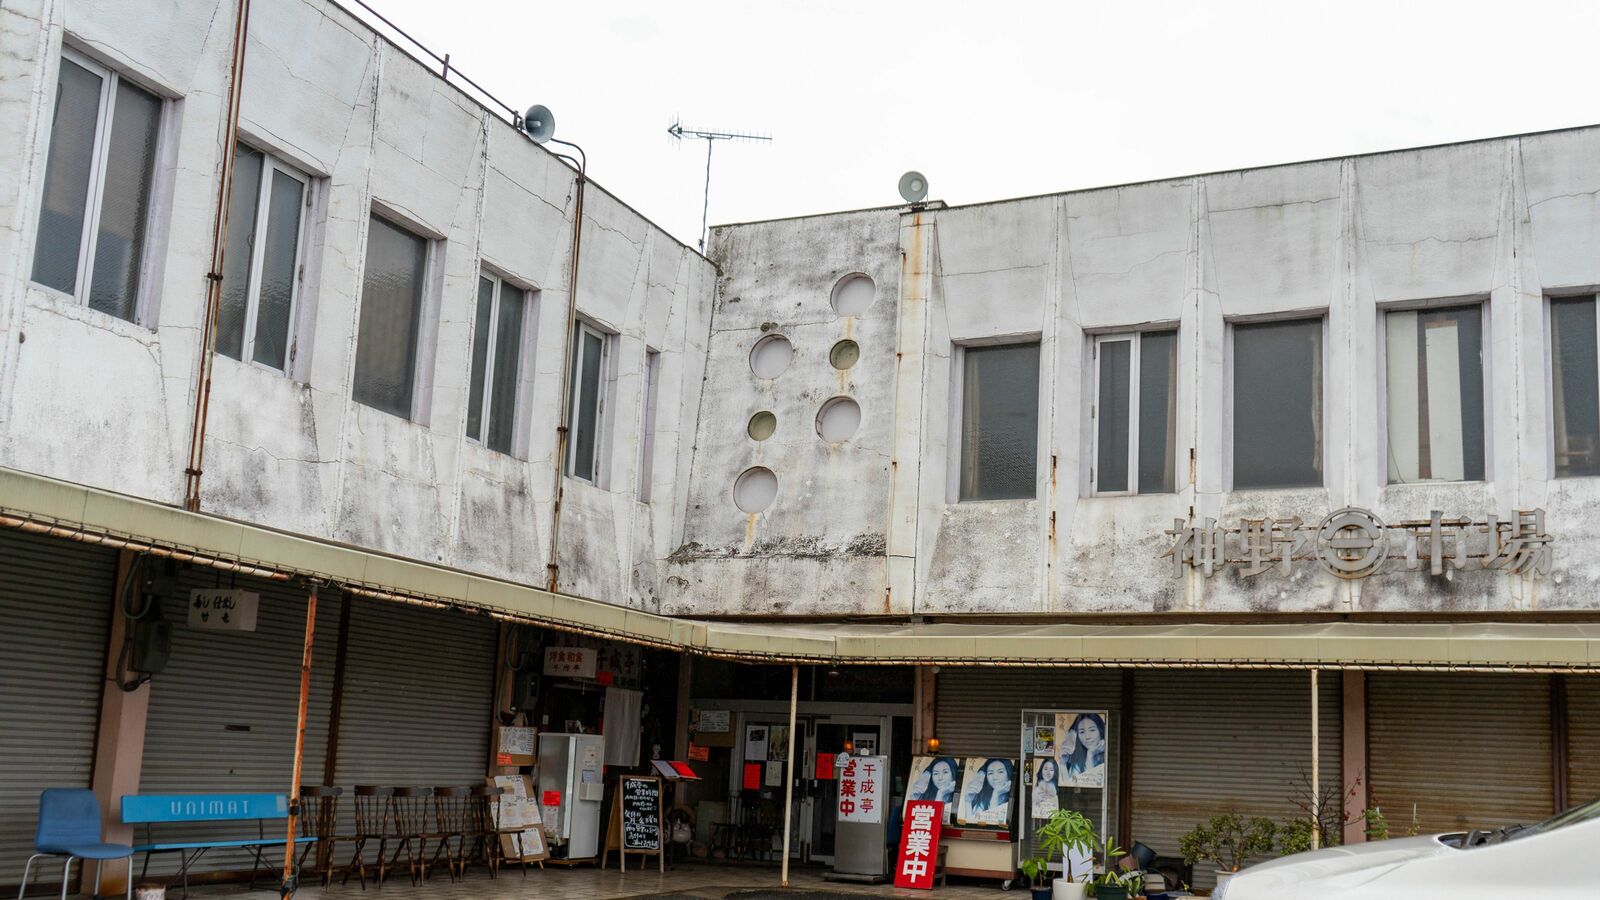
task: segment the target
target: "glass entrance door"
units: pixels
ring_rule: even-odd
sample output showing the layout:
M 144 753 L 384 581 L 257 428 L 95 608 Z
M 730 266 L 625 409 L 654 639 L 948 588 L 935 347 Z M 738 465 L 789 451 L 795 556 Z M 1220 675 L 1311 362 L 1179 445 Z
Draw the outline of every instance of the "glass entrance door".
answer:
M 858 755 L 891 755 L 889 720 L 884 717 L 823 716 L 813 719 L 813 735 L 809 773 L 833 775 L 833 759 L 848 748 Z M 811 806 L 810 817 L 810 858 L 832 864 L 834 856 L 838 793 L 837 779 L 812 777 L 809 781 Z

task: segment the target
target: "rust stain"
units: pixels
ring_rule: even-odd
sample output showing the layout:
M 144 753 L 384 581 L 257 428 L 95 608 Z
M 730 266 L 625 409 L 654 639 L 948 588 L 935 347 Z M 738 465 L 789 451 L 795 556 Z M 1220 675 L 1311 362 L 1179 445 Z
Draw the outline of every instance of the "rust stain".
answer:
M 744 550 L 748 552 L 753 545 L 757 526 L 757 513 L 748 513 L 745 538 Z
M 886 586 L 884 594 L 883 613 L 888 614 L 891 612 L 892 604 L 892 586 Z

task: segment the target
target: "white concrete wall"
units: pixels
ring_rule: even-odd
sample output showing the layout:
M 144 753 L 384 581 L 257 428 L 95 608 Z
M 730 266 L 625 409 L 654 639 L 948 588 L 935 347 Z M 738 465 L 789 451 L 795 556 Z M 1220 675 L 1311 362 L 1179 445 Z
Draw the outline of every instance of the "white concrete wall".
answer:
M 1600 127 L 944 209 L 902 211 L 898 248 L 860 239 L 863 219 L 885 220 L 892 212 L 852 213 L 725 227 L 714 233 L 713 256 L 725 270 L 713 322 L 706 417 L 702 420 L 685 539 L 671 571 L 715 593 L 714 610 L 894 612 L 1495 611 L 1599 607 L 1600 482 L 1592 478 L 1551 479 L 1545 296 L 1593 292 L 1600 283 Z M 781 495 L 773 510 L 748 520 L 727 502 L 727 487 L 741 466 L 771 451 L 751 446 L 740 425 L 756 394 L 742 359 L 754 324 L 787 333 L 816 326 L 812 295 L 844 266 L 866 269 L 901 265 L 898 319 L 899 380 L 891 408 L 873 404 L 873 428 L 893 431 L 886 504 L 883 461 L 857 453 L 845 465 L 815 466 L 799 448 L 784 445 L 773 466 L 812 497 L 852 496 L 885 513 L 873 520 L 887 534 L 889 605 L 839 584 L 846 557 L 818 536 L 856 507 Z M 1333 578 L 1313 562 L 1297 564 L 1292 575 L 1177 577 L 1161 554 L 1173 519 L 1298 515 L 1310 523 L 1345 505 L 1368 507 L 1388 521 L 1426 519 L 1430 509 L 1476 518 L 1543 506 L 1556 544 L 1556 573 L 1544 581 L 1473 568 L 1439 579 L 1391 564 L 1382 574 L 1352 583 Z M 1380 342 L 1383 309 L 1391 304 L 1454 299 L 1486 303 L 1488 476 L 1478 483 L 1388 485 L 1385 461 Z M 1228 332 L 1234 321 L 1301 315 L 1326 316 L 1324 485 L 1294 490 L 1228 490 Z M 1154 325 L 1179 328 L 1177 443 L 1183 483 L 1176 494 L 1108 497 L 1088 496 L 1093 336 Z M 957 504 L 950 490 L 953 347 L 1029 337 L 1042 341 L 1038 499 Z M 819 560 L 781 551 L 789 541 L 828 549 Z M 805 400 L 806 385 L 779 390 L 779 403 Z M 863 397 L 885 396 L 889 385 L 856 383 Z M 688 612 L 697 599 L 687 592 L 673 607 Z
M 316 177 L 295 361 L 288 376 L 217 355 L 206 447 L 202 507 L 225 515 L 534 584 L 546 580 L 576 179 L 571 169 L 330 2 L 292 0 L 253 5 L 240 126 L 241 138 Z M 0 104 L 8 123 L 0 147 L 0 464 L 172 503 L 182 500 L 224 119 L 235 4 L 229 0 L 169 3 L 98 0 L 7 0 L 0 16 Z M 563 589 L 620 604 L 656 605 L 655 560 L 674 548 L 684 497 L 678 436 L 697 413 L 713 268 L 709 263 L 591 183 L 587 192 L 577 313 L 616 335 L 606 435 L 611 451 L 599 488 L 568 479 L 561 542 Z M 154 244 L 154 329 L 104 316 L 29 283 L 59 53 L 65 42 L 171 100 Z M 380 412 L 351 400 L 366 232 L 375 207 L 434 240 L 416 422 Z M 524 359 L 523 454 L 489 451 L 464 437 L 472 332 L 480 262 L 536 294 L 533 355 Z M 663 352 L 652 503 L 637 501 L 645 348 Z

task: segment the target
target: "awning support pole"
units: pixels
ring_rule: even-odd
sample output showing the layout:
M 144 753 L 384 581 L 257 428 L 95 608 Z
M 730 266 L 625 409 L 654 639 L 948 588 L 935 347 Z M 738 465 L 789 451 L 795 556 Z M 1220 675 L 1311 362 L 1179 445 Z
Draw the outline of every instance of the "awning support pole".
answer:
M 300 797 L 309 690 L 312 668 L 314 629 L 317 609 L 318 585 L 312 584 L 307 599 L 307 614 L 304 632 L 303 653 L 299 689 L 295 747 L 287 824 L 287 833 L 280 896 L 285 900 L 292 898 L 298 886 L 295 868 L 296 835 L 300 813 Z
M 794 785 L 795 735 L 797 720 L 798 682 L 798 665 L 791 666 L 791 693 L 789 709 L 789 721 L 785 767 L 785 783 L 786 781 L 781 866 L 781 887 L 789 888 L 789 863 L 793 792 Z
M 1319 670 L 1314 667 L 1310 669 L 1311 713 L 1311 769 L 1310 778 L 1313 815 L 1314 819 L 1311 834 L 1311 849 L 1320 849 L 1320 838 L 1321 818 L 1324 813 L 1320 791 L 1319 702 Z

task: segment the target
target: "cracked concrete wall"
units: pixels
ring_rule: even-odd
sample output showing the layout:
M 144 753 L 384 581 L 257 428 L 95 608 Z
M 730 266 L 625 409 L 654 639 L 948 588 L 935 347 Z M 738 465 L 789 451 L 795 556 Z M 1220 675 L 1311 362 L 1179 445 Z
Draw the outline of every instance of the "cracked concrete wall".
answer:
M 217 356 L 201 496 L 204 509 L 250 521 L 530 583 L 546 581 L 576 179 L 572 170 L 332 3 L 298 0 L 253 6 L 240 125 L 241 139 L 307 172 L 315 179 L 290 375 Z M 226 100 L 234 4 L 228 0 L 174 4 L 65 0 L 7 1 L 0 11 L 0 106 L 18 126 L 0 138 L 0 216 L 0 341 L 0 464 L 172 503 L 181 501 Z M 684 499 L 678 436 L 697 413 L 714 268 L 593 183 L 587 191 L 578 315 L 615 334 L 606 426 L 607 467 L 597 488 L 568 478 L 561 548 L 565 590 L 620 604 L 655 603 L 655 561 L 671 552 Z M 153 260 L 154 329 L 102 315 L 28 283 L 57 68 L 63 41 L 169 98 L 168 160 L 160 169 Z M 385 414 L 350 399 L 369 213 L 374 208 L 432 241 L 415 421 Z M 514 455 L 491 451 L 464 436 L 479 264 L 535 295 L 519 393 L 520 435 Z M 662 352 L 652 503 L 637 500 L 645 348 Z
M 682 614 L 734 613 L 801 614 L 909 611 L 893 607 L 886 588 L 885 553 L 891 453 L 894 436 L 899 210 L 889 209 L 716 229 L 711 252 L 722 268 L 706 351 L 705 377 L 681 540 L 663 563 L 662 610 Z M 771 469 L 778 478 L 777 499 L 763 512 L 743 513 L 733 502 L 733 484 L 741 472 L 756 465 Z M 833 397 L 849 397 L 861 406 L 861 423 L 853 436 L 842 442 L 824 441 L 815 424 L 822 405 Z M 749 359 L 756 341 L 775 333 L 790 340 L 794 353 L 786 369 L 774 378 L 758 378 Z M 873 279 L 873 300 L 860 315 L 838 315 L 832 303 L 834 287 L 854 273 Z M 861 358 L 846 370 L 830 364 L 830 349 L 843 339 L 856 341 Z M 762 410 L 776 415 L 776 430 L 767 440 L 753 440 L 746 432 L 751 417 Z
M 951 208 L 903 212 L 897 247 L 877 244 L 881 267 L 902 264 L 890 501 L 883 515 L 893 612 L 1116 612 L 1495 611 L 1600 607 L 1600 480 L 1552 477 L 1545 297 L 1593 293 L 1600 284 L 1600 128 L 1588 128 Z M 832 249 L 858 246 L 859 212 L 720 228 L 715 246 L 724 270 L 715 313 L 706 405 L 691 487 L 688 543 L 671 563 L 685 591 L 722 580 L 716 601 L 700 611 L 773 613 L 810 600 L 808 611 L 880 613 L 886 608 L 865 594 L 842 609 L 836 585 L 846 554 L 813 538 L 839 511 L 830 505 L 802 517 L 781 507 L 745 522 L 726 499 L 731 479 L 744 464 L 774 457 L 745 438 L 741 424 L 760 398 L 742 355 L 758 322 L 783 331 L 807 322 L 792 299 L 839 271 Z M 1542 506 L 1557 543 L 1556 572 L 1544 581 L 1471 568 L 1439 579 L 1395 565 L 1358 583 L 1335 579 L 1313 563 L 1296 564 L 1292 576 L 1174 575 L 1163 532 L 1176 519 L 1298 515 L 1310 523 L 1347 504 L 1370 508 L 1387 521 L 1422 518 L 1432 509 L 1476 517 Z M 1430 301 L 1482 302 L 1486 311 L 1487 478 L 1484 482 L 1389 485 L 1383 441 L 1382 315 L 1391 305 Z M 1303 316 L 1324 317 L 1324 484 L 1300 490 L 1229 490 L 1228 331 L 1231 322 Z M 1179 328 L 1176 445 L 1184 476 L 1176 494 L 1096 497 L 1089 490 L 1092 347 L 1095 335 L 1151 327 Z M 964 503 L 953 500 L 956 346 L 1038 338 L 1042 366 L 1038 491 L 1035 499 Z M 835 473 L 778 444 L 777 463 L 805 484 L 832 482 Z M 871 467 L 859 466 L 845 476 L 879 499 Z M 817 547 L 816 556 L 782 552 L 787 541 Z

